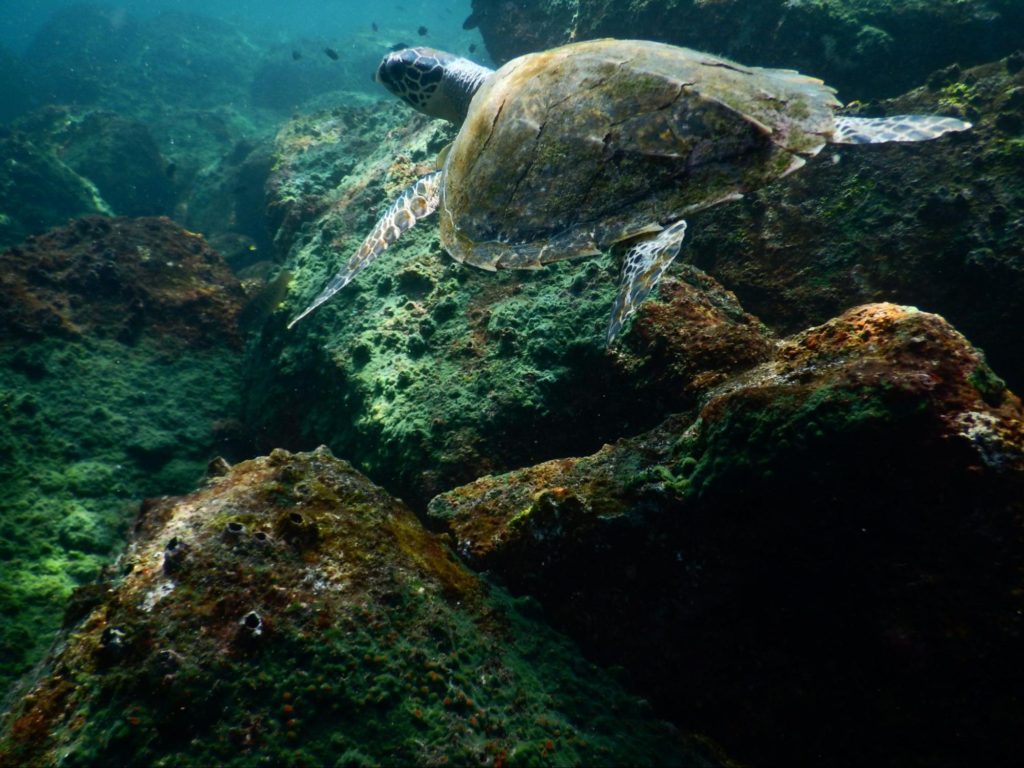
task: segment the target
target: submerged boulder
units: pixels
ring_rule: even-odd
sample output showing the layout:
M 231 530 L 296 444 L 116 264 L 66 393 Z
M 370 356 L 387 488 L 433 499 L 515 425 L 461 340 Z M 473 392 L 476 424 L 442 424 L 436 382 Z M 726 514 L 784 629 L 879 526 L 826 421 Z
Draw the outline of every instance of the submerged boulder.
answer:
M 199 237 L 166 220 L 89 217 L 30 240 L 0 255 L 0 500 L 0 690 L 37 661 L 50 642 L 73 586 L 90 582 L 117 553 L 138 497 L 185 491 L 195 485 L 212 453 L 233 454 L 244 447 L 244 431 L 238 428 L 241 372 L 241 337 L 238 326 L 244 295 L 221 258 Z
M 389 202 L 417 176 L 434 168 L 434 156 L 452 136 L 450 126 L 409 116 L 402 105 L 372 103 L 297 118 L 278 134 L 268 207 L 278 247 L 290 254 L 285 264 L 295 277 L 288 303 L 267 326 L 252 355 L 253 382 L 247 393 L 250 418 L 270 439 L 292 447 L 323 441 L 418 508 L 437 492 L 482 475 L 568 453 L 595 450 L 603 442 L 654 425 L 666 413 L 692 404 L 697 395 L 720 377 L 762 361 L 772 334 L 738 305 L 734 296 L 698 270 L 681 268 L 661 286 L 662 302 L 643 307 L 633 332 L 614 355 L 604 353 L 604 336 L 617 284 L 615 259 L 608 257 L 552 265 L 538 273 L 490 273 L 457 264 L 441 251 L 431 219 L 406 234 L 343 292 L 290 332 L 283 328 L 354 251 Z
M 30 235 L 39 234 L 74 217 L 100 213 L 111 213 L 110 207 L 103 199 L 95 184 L 80 175 L 61 160 L 45 144 L 39 144 L 33 136 L 0 127 L 0 241 L 0 249 L 20 242 Z
M 959 765 L 1012 763 L 1024 721 L 1024 707 L 1016 693 L 1024 682 L 1017 659 L 1024 628 L 1020 563 L 1024 557 L 1024 409 L 971 345 L 941 317 L 888 303 L 863 306 L 779 343 L 771 360 L 718 386 L 695 413 L 676 415 L 649 433 L 615 443 L 588 457 L 562 459 L 475 482 L 434 498 L 429 513 L 447 526 L 468 563 L 503 578 L 514 592 L 537 595 L 549 616 L 603 663 L 621 664 L 660 714 L 703 730 L 753 765 Z
M 724 765 L 711 746 L 652 718 L 643 703 L 629 695 L 605 672 L 584 661 L 570 642 L 541 623 L 529 600 L 516 601 L 471 573 L 451 554 L 441 538 L 424 530 L 411 511 L 324 449 L 295 455 L 282 451 L 229 468 L 220 462 L 207 486 L 187 496 L 148 501 L 135 524 L 131 544 L 107 583 L 80 591 L 67 618 L 68 632 L 34 685 L 16 703 L 0 729 L 0 766 L 119 764 L 164 766 L 325 765 L 674 765 L 707 768 Z
M 916 145 L 879 145 L 863 147 L 830 147 L 799 173 L 781 183 L 757 191 L 735 204 L 717 207 L 694 218 L 684 255 L 733 290 L 746 308 L 779 332 L 792 333 L 825 321 L 853 305 L 871 301 L 899 301 L 941 314 L 985 351 L 989 361 L 1017 392 L 1024 386 L 1024 362 L 1017 331 L 1024 323 L 1024 170 L 1024 55 L 964 71 L 954 68 L 931 77 L 927 85 L 891 101 L 862 107 L 863 114 L 934 113 L 958 114 L 975 123 L 970 131 L 942 140 Z
M 14 122 L 13 129 L 30 136 L 37 145 L 46 147 L 71 169 L 94 184 L 113 213 L 126 216 L 163 215 L 172 213 L 174 205 L 173 174 L 168 173 L 169 163 L 162 156 L 150 131 L 143 123 L 107 111 L 58 107 L 47 107 L 31 113 Z
M 0 291 L 8 297 L 0 309 L 0 327 L 7 337 L 36 338 L 49 335 L 90 336 L 131 341 L 145 335 L 194 346 L 226 344 L 241 347 L 235 320 L 245 297 L 221 257 L 197 235 L 188 232 L 164 217 L 143 219 L 88 217 L 34 238 L 0 255 L 4 268 L 0 275 Z
M 737 0 L 711 1 L 647 0 L 625 4 L 594 0 L 569 3 L 558 0 L 527 0 L 513 3 L 502 0 L 473 0 L 473 11 L 466 24 L 479 27 L 490 53 L 497 62 L 571 41 L 608 37 L 655 40 L 712 52 L 746 64 L 797 69 L 825 80 L 845 99 L 891 96 L 920 83 L 931 71 L 957 63 L 968 66 L 1010 54 L 1022 45 L 1019 31 L 1024 25 L 1024 9 L 1014 0 L 862 0 L 854 4 L 844 0 Z

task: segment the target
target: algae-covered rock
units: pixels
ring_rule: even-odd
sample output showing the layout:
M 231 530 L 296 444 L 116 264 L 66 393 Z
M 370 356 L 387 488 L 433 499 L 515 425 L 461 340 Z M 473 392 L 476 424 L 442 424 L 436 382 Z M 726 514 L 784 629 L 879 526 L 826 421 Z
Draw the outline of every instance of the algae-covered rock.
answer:
M 1016 0 L 840 0 L 643 0 L 627 3 L 610 3 L 605 0 L 529 0 L 513 3 L 500 0 L 473 0 L 473 12 L 466 23 L 479 27 L 490 53 L 497 62 L 571 41 L 608 37 L 656 40 L 712 52 L 748 64 L 793 68 L 826 80 L 846 99 L 894 95 L 920 83 L 931 71 L 956 63 L 968 66 L 1009 54 L 1021 46 L 1020 28 L 1024 28 L 1024 10 Z
M 0 732 L 0 766 L 82 765 L 222 766 L 249 765 L 677 765 L 708 767 L 724 764 L 705 742 L 680 737 L 601 670 L 583 660 L 571 643 L 541 623 L 527 601 L 516 601 L 472 575 L 447 549 L 442 539 L 425 531 L 410 511 L 324 449 L 300 455 L 277 450 L 269 456 L 219 470 L 203 489 L 187 496 L 150 501 L 143 506 L 128 549 L 105 585 L 80 592 L 64 639 L 31 689 L 15 704 Z
M 242 304 L 242 292 L 220 257 L 199 238 L 164 219 L 93 218 L 81 219 L 0 255 L 0 501 L 0 688 L 33 664 L 49 644 L 73 586 L 90 582 L 118 551 L 138 497 L 188 490 L 215 452 L 232 454 L 241 447 L 231 421 L 239 415 L 241 348 L 238 319 Z
M 955 69 L 934 76 L 928 85 L 870 109 L 869 113 L 942 112 L 962 115 L 976 124 L 969 132 L 928 144 L 833 148 L 786 182 L 758 191 L 737 204 L 717 208 L 694 218 L 684 255 L 737 293 L 744 307 L 781 332 L 791 333 L 824 321 L 847 308 L 868 301 L 897 301 L 940 313 L 985 351 L 991 364 L 1017 389 L 1024 385 L 1024 363 L 1017 330 L 1024 322 L 1024 171 L 1024 62 L 1019 56 L 963 72 Z
M 69 218 L 98 213 L 111 213 L 109 207 L 94 184 L 77 173 L 50 151 L 48 146 L 38 144 L 33 136 L 0 127 L 0 247 L 6 247 L 65 222 Z
M 168 162 L 163 158 L 149 129 L 141 122 L 102 110 L 74 109 L 63 107 L 48 107 L 31 113 L 15 121 L 12 128 L 32 137 L 36 144 L 48 147 L 69 167 L 95 185 L 105 201 L 115 214 L 129 216 L 170 214 L 173 209 L 173 191 Z
M 287 267 L 295 276 L 288 304 L 267 327 L 251 358 L 252 384 L 248 389 L 248 414 L 272 440 L 295 447 L 323 441 L 418 507 L 435 493 L 478 476 L 567 453 L 593 450 L 605 441 L 656 423 L 666 413 L 685 406 L 720 376 L 761 362 L 771 334 L 740 308 L 732 295 L 695 269 L 682 269 L 662 286 L 663 303 L 643 306 L 633 332 L 614 355 L 604 352 L 605 332 L 617 282 L 617 259 L 609 257 L 552 265 L 536 273 L 488 273 L 453 262 L 439 246 L 436 225 L 428 219 L 385 253 L 345 291 L 289 333 L 282 326 L 307 303 L 354 250 L 390 201 L 419 175 L 433 168 L 434 156 L 452 136 L 446 124 L 409 117 L 400 105 L 375 103 L 366 107 L 346 107 L 296 119 L 279 133 L 270 183 L 270 218 L 278 247 L 289 252 Z
M 719 386 L 696 414 L 677 415 L 649 433 L 608 446 L 592 456 L 557 460 L 501 476 L 486 477 L 433 499 L 429 512 L 450 527 L 460 554 L 542 601 L 548 614 L 600 661 L 622 664 L 659 713 L 702 729 L 754 765 L 960 765 L 1013 763 L 1024 714 L 1017 692 L 1023 681 L 1017 659 L 1021 636 L 1024 485 L 1024 409 L 975 349 L 940 316 L 879 303 L 862 307 L 780 343 L 770 361 Z M 956 723 L 956 729 L 935 729 L 938 722 Z
M 34 338 L 55 334 L 98 336 L 130 341 L 144 334 L 188 345 L 241 345 L 235 322 L 244 297 L 237 282 L 217 253 L 211 250 L 200 236 L 187 232 L 166 218 L 139 219 L 92 217 L 80 219 L 0 254 L 5 269 L 0 273 L 0 290 L 6 296 L 0 312 L 0 325 L 7 338 L 23 337 Z

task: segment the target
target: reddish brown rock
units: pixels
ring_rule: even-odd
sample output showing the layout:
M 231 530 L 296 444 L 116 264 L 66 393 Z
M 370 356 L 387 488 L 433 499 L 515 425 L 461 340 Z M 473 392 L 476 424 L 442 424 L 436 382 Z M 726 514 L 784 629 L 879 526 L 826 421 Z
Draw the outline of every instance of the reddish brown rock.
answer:
M 0 329 L 5 334 L 30 338 L 58 334 L 74 336 L 93 335 L 129 342 L 144 333 L 171 342 L 202 346 L 224 342 L 240 344 L 237 321 L 244 297 L 238 282 L 221 258 L 200 236 L 189 232 L 165 218 L 142 219 L 87 217 L 35 238 L 0 255 Z
M 451 554 L 441 537 L 426 531 L 409 509 L 324 449 L 307 454 L 282 451 L 229 468 L 222 461 L 210 467 L 215 477 L 194 494 L 144 503 L 129 547 L 107 583 L 80 590 L 66 620 L 69 631 L 34 684 L 0 724 L 0 765 L 4 768 L 64 765 L 284 766 L 321 765 L 670 765 L 705 768 L 729 765 L 706 740 L 683 738 L 603 671 L 584 661 L 574 646 L 501 590 L 490 588 Z
M 549 614 L 599 660 L 622 664 L 661 713 L 700 728 L 755 765 L 962 765 L 1011 763 L 1024 722 L 1024 708 L 1015 693 L 1024 682 L 1017 657 L 1024 632 L 1024 526 L 1024 409 L 975 349 L 941 317 L 888 303 L 861 307 L 778 344 L 772 359 L 712 390 L 696 417 L 681 414 L 641 437 L 616 443 L 589 457 L 556 461 L 476 482 L 435 498 L 429 511 L 450 526 L 460 552 L 513 587 L 539 596 Z

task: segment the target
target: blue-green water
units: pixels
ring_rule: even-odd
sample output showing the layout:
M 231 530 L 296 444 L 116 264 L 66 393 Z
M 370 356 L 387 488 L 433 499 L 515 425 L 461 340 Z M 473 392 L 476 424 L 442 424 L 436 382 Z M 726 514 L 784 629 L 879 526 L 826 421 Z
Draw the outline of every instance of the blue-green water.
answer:
M 436 47 L 456 46 L 476 39 L 476 35 L 462 31 L 462 23 L 469 13 L 469 0 L 410 0 L 375 2 L 361 2 L 357 0 L 269 0 L 262 1 L 228 0 L 129 0 L 124 2 L 99 4 L 125 16 L 150 17 L 166 11 L 188 12 L 223 19 L 243 29 L 283 40 L 295 37 L 309 36 L 334 39 L 342 46 L 347 38 L 372 36 L 375 22 L 379 31 L 375 36 L 389 45 L 399 41 L 418 42 L 420 25 L 428 27 L 430 44 Z M 54 12 L 77 4 L 69 0 L 5 0 L 2 9 L 3 23 L 0 27 L 0 45 L 19 51 L 25 49 L 38 29 Z

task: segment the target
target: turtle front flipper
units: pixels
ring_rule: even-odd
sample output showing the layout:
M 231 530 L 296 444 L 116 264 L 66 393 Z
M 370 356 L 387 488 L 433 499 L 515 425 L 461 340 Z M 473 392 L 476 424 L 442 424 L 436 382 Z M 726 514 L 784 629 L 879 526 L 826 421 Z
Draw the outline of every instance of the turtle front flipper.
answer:
M 614 303 L 606 343 L 610 346 L 628 318 L 655 287 L 664 272 L 678 254 L 687 226 L 681 219 L 657 233 L 634 244 L 627 253 L 624 260 L 618 295 Z
M 439 202 L 442 172 L 438 171 L 422 177 L 402 193 L 387 210 L 342 270 L 337 273 L 308 307 L 288 324 L 288 330 L 332 297 L 352 281 L 358 273 L 365 268 L 391 245 L 399 239 L 403 232 L 413 227 L 418 221 L 434 212 Z

